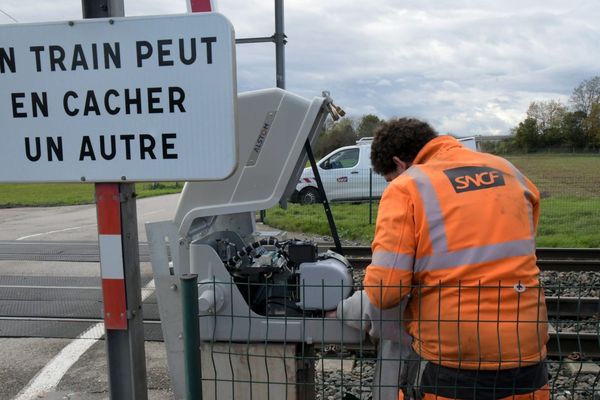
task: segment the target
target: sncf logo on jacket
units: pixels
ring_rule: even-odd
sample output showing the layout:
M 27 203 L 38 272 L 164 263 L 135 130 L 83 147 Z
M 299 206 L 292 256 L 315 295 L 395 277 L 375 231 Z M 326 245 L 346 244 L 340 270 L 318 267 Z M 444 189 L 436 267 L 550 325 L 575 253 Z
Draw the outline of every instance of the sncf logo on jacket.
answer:
M 449 179 L 454 188 L 456 193 L 483 189 L 500 186 L 504 186 L 505 182 L 503 172 L 497 169 L 486 167 L 468 166 L 444 170 L 444 172 Z

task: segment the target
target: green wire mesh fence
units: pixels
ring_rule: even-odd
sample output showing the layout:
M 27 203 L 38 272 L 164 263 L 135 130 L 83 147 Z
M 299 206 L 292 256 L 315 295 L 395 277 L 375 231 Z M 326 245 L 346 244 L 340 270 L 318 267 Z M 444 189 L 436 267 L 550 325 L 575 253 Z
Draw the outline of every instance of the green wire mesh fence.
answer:
M 549 399 L 600 399 L 600 277 L 595 273 L 564 273 L 542 272 L 541 286 L 507 282 L 463 283 L 440 285 L 383 286 L 370 288 L 371 300 L 360 285 L 350 288 L 355 292 L 336 309 L 336 316 L 314 309 L 302 308 L 302 291 L 321 292 L 323 304 L 328 292 L 347 292 L 342 285 L 312 286 L 293 281 L 273 285 L 265 275 L 260 282 L 234 276 L 226 293 L 240 292 L 249 306 L 244 312 L 234 309 L 225 297 L 221 309 L 211 309 L 198 315 L 201 334 L 201 376 L 197 376 L 206 399 L 380 399 L 397 398 L 402 390 L 404 398 L 419 398 L 424 392 L 436 394 L 442 398 L 479 399 L 522 398 L 517 396 L 540 389 Z M 408 294 L 402 305 L 383 311 L 376 308 L 374 294 L 382 297 L 399 298 Z M 256 337 L 250 327 L 265 324 L 264 337 Z M 270 330 L 270 323 L 283 322 L 289 331 Z M 218 288 L 224 282 L 213 282 L 213 302 L 218 303 Z M 328 322 L 332 319 L 341 319 L 341 324 L 334 330 Z M 320 338 L 314 335 L 314 324 L 322 326 Z M 224 328 L 230 331 L 229 339 L 221 337 Z M 351 337 L 348 332 L 361 332 Z

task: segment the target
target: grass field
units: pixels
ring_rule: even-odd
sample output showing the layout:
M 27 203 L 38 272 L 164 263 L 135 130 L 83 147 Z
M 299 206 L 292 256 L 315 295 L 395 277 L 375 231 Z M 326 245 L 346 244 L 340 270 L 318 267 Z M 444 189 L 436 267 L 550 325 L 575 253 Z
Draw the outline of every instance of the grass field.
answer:
M 0 208 L 14 207 L 75 205 L 94 203 L 94 184 L 72 183 L 74 184 L 0 184 Z M 136 184 L 136 190 L 139 198 L 179 192 L 182 188 L 182 184 L 177 185 L 172 182 L 167 183 L 160 183 L 153 188 L 151 183 L 140 183 Z
M 600 247 L 600 156 L 580 155 L 526 155 L 506 157 L 529 177 L 538 187 L 542 194 L 541 214 L 537 242 L 539 247 Z M 330 235 L 322 205 L 303 206 L 291 204 L 287 212 L 276 207 L 267 211 L 266 224 L 294 232 L 310 232 L 322 235 Z M 332 209 L 339 234 L 341 238 L 369 244 L 373 236 L 375 226 L 369 224 L 369 204 L 349 204 L 333 203 Z M 373 220 L 375 219 L 377 207 L 375 203 L 373 210 Z
M 538 154 L 534 155 L 514 156 L 505 157 L 510 161 L 535 183 L 542 193 L 543 197 L 572 196 L 586 198 L 600 198 L 600 155 L 583 155 L 561 154 L 553 155 Z
M 600 155 L 527 155 L 507 157 L 537 185 L 542 194 L 542 210 L 538 238 L 538 246 L 561 247 L 600 247 Z M 94 203 L 94 191 L 93 184 L 0 184 L 0 207 L 48 206 Z M 302 206 L 291 204 L 286 212 L 276 207 L 267 211 L 267 223 L 275 227 L 294 232 L 307 232 L 325 235 L 330 235 L 322 205 Z M 337 227 L 341 238 L 369 244 L 373 236 L 374 226 L 369 224 L 369 204 L 353 204 L 333 203 L 332 207 Z M 139 197 L 144 197 L 179 192 L 182 186 L 172 182 L 159 184 L 154 189 L 150 183 L 142 183 L 135 185 Z M 372 212 L 372 221 L 376 218 L 377 206 L 375 202 Z

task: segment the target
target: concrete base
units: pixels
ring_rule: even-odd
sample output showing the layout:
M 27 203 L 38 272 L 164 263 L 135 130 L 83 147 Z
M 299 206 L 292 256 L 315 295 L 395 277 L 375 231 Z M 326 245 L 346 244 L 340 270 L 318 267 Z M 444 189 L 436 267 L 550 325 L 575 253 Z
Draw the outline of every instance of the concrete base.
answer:
M 219 398 L 237 400 L 268 399 L 296 400 L 298 392 L 297 387 L 297 372 L 296 345 L 227 343 L 202 343 L 201 348 L 202 380 L 203 397 L 207 399 Z

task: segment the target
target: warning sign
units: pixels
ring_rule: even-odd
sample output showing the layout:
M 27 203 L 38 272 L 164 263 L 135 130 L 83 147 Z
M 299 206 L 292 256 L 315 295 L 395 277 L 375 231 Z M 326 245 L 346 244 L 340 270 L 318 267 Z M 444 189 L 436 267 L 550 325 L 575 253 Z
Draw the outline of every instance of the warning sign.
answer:
M 0 151 L 0 182 L 31 182 L 199 180 L 219 180 L 231 175 L 236 165 L 236 117 L 235 40 L 231 23 L 219 13 L 151 17 L 99 19 L 42 24 L 20 24 L 0 26 Z

